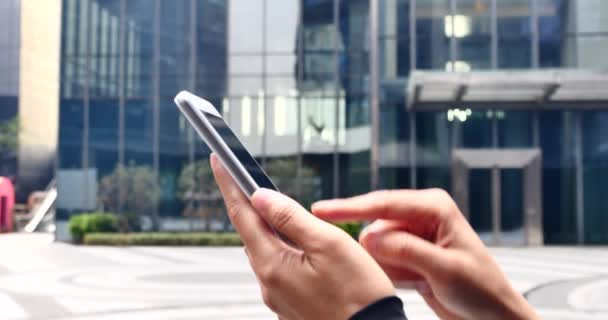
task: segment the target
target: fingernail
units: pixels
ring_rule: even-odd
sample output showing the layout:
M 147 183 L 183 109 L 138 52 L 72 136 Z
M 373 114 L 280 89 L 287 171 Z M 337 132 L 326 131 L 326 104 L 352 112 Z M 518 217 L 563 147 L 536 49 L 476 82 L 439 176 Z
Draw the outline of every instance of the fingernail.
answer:
M 371 231 L 368 230 L 361 234 L 360 239 L 361 239 L 365 242 L 364 245 L 371 254 L 374 255 L 377 251 L 379 240 L 380 235 L 378 233 Z
M 372 223 L 363 230 L 367 232 L 367 233 L 374 234 L 381 230 L 382 228 L 382 226 L 376 223 Z
M 333 205 L 335 207 L 339 200 L 333 199 L 335 200 L 323 200 L 313 203 L 310 209 L 314 214 L 316 212 L 314 211 L 331 210 Z
M 316 202 L 311 205 L 311 211 L 313 211 L 321 209 L 325 206 L 326 206 L 329 201 L 325 200 L 321 200 Z
M 417 292 L 422 295 L 428 295 L 432 293 L 432 291 L 428 282 L 424 281 L 416 281 L 414 284 L 414 286 Z

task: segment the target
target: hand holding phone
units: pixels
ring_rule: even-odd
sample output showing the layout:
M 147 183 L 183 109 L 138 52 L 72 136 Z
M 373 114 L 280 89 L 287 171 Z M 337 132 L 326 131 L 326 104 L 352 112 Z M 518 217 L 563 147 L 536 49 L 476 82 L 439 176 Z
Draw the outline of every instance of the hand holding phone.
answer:
M 214 154 L 211 158 L 211 165 L 217 182 L 228 208 L 228 215 L 234 226 L 241 236 L 250 263 L 261 288 L 262 297 L 267 306 L 279 315 L 279 319 L 315 319 L 322 320 L 347 319 L 370 304 L 383 298 L 393 296 L 395 291 L 389 279 L 378 265 L 353 238 L 335 226 L 317 218 L 292 199 L 275 191 L 262 188 L 257 190 L 250 199 L 240 192 L 234 181 Z M 288 245 L 274 236 L 268 225 L 293 241 L 297 247 Z

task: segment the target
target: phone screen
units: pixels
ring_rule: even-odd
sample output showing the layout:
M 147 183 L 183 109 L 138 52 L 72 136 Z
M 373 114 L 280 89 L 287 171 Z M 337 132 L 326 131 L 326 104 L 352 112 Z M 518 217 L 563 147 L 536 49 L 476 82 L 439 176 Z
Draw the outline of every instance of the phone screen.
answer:
M 231 149 L 233 153 L 260 188 L 265 188 L 278 191 L 267 175 L 265 173 L 257 162 L 241 143 L 223 119 L 223 118 L 217 116 L 201 110 L 205 115 L 211 125 L 223 139 L 227 146 Z

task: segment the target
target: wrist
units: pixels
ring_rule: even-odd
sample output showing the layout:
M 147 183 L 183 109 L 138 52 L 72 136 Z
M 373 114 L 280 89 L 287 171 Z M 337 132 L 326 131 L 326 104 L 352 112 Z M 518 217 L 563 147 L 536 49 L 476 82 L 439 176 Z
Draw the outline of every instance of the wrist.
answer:
M 503 319 L 526 320 L 535 320 L 540 319 L 534 310 L 525 298 L 518 292 L 514 289 L 510 288 L 510 293 L 507 295 L 508 299 L 502 299 L 502 308 L 500 308 L 504 311 L 496 315 L 496 319 Z

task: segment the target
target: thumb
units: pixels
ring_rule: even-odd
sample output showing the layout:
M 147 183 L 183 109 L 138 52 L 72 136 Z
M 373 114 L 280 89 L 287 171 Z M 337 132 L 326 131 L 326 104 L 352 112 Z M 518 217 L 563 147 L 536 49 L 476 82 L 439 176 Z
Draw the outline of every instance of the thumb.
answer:
M 272 190 L 261 188 L 256 191 L 252 196 L 251 203 L 258 213 L 266 222 L 270 226 L 278 232 L 292 241 L 299 247 L 303 249 L 307 248 L 311 242 L 326 238 L 331 234 L 330 225 L 311 214 L 294 200 L 278 192 Z
M 395 230 L 373 230 L 375 231 L 364 232 L 361 237 L 360 242 L 365 249 L 379 262 L 391 266 L 405 268 L 412 270 L 426 278 L 439 272 L 442 267 L 449 263 L 444 249 L 426 240 L 405 231 Z

